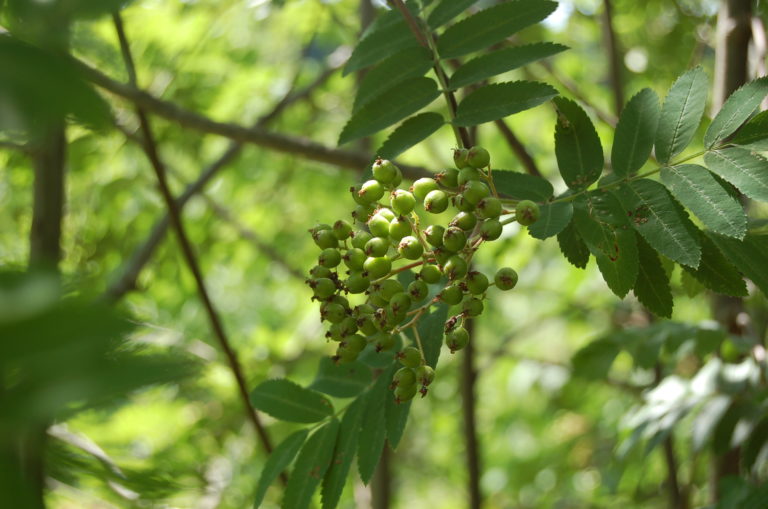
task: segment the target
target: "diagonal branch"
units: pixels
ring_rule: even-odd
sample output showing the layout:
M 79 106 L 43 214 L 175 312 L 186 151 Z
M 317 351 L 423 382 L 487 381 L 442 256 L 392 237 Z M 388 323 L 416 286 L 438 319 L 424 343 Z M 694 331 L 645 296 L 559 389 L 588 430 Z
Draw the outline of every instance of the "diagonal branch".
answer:
M 248 417 L 253 424 L 263 446 L 269 454 L 273 448 L 270 439 L 259 417 L 251 403 L 244 374 L 236 354 L 230 344 L 221 320 L 208 293 L 203 276 L 190 241 L 185 231 L 179 210 L 168 185 L 165 167 L 160 157 L 147 115 L 140 105 L 136 109 L 144 139 L 144 149 L 156 176 L 161 193 L 168 209 L 171 224 L 175 231 L 185 260 L 194 278 L 202 301 L 214 333 L 226 357 L 237 383 L 238 389 Z M 135 68 L 120 15 L 116 12 L 113 17 L 125 63 L 132 81 L 136 79 Z
M 507 142 L 511 149 L 530 175 L 541 177 L 542 175 L 531 155 L 528 152 L 526 148 L 503 119 L 497 119 L 495 123 L 503 137 Z
M 621 52 L 618 40 L 613 23 L 613 6 L 611 0 L 603 0 L 603 31 L 605 43 L 605 48 L 608 55 L 610 80 L 613 93 L 614 105 L 614 113 L 619 116 L 624 104 L 624 98 L 622 73 Z

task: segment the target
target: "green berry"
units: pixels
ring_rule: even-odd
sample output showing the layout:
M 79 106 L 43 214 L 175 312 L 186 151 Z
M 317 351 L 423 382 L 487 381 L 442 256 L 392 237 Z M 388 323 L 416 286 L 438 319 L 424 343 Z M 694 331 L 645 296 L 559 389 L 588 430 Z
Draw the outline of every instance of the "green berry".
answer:
M 312 236 L 319 232 L 325 230 L 332 230 L 332 226 L 324 223 L 319 223 L 314 226 L 308 230 Z
M 364 263 L 364 269 L 368 274 L 369 277 L 373 279 L 377 279 L 382 277 L 389 273 L 391 269 L 391 260 L 387 257 L 368 257 Z
M 337 266 L 341 263 L 341 254 L 338 249 L 332 248 L 327 248 L 322 251 L 318 258 L 319 265 L 329 268 L 333 268 Z
M 417 303 L 422 301 L 428 296 L 429 290 L 427 284 L 423 280 L 417 279 L 410 283 L 408 287 L 407 292 L 413 302 Z
M 459 327 L 449 332 L 445 336 L 445 342 L 452 354 L 453 353 L 464 348 L 468 344 L 469 340 L 469 335 L 467 331 L 463 327 Z
M 462 195 L 468 202 L 475 206 L 484 198 L 488 197 L 490 194 L 489 188 L 482 182 L 474 180 L 476 181 L 469 181 L 463 186 Z
M 398 168 L 389 160 L 378 158 L 372 166 L 372 174 L 374 179 L 385 186 L 393 183 L 398 174 Z
M 467 167 L 459 171 L 458 180 L 458 185 L 462 186 L 471 181 L 479 181 L 482 179 L 482 175 L 480 171 L 476 169 Z
M 313 279 L 326 278 L 331 278 L 333 272 L 329 268 L 319 265 L 314 266 L 309 272 Z
M 482 313 L 484 306 L 482 300 L 473 297 L 465 300 L 462 304 L 462 311 L 464 315 L 470 317 L 474 317 L 478 316 Z
M 503 208 L 500 200 L 494 197 L 486 197 L 477 204 L 476 211 L 478 216 L 483 219 L 495 219 L 500 216 Z
M 356 352 L 359 353 L 367 346 L 366 338 L 358 334 L 354 334 L 343 338 L 341 345 L 342 344 L 347 348 Z
M 354 271 L 362 270 L 364 262 L 366 258 L 366 253 L 361 249 L 356 248 L 352 248 L 347 250 L 347 251 L 342 257 L 345 265 L 350 269 Z
M 418 391 L 417 385 L 413 385 L 401 386 L 396 387 L 394 391 L 395 402 L 398 404 L 411 400 L 415 396 Z
M 414 209 L 416 201 L 413 194 L 405 190 L 397 189 L 391 193 L 390 204 L 395 212 L 400 215 L 407 215 Z
M 435 265 L 431 264 L 425 264 L 421 269 L 419 275 L 422 280 L 426 283 L 431 284 L 435 284 L 439 282 L 442 277 L 442 273 L 439 268 Z
M 337 239 L 342 240 L 346 239 L 351 236 L 352 231 L 352 227 L 347 221 L 339 220 L 334 223 L 333 228 L 333 232 Z
M 454 163 L 457 169 L 461 169 L 468 166 L 467 160 L 468 154 L 468 150 L 465 148 L 458 148 L 453 150 L 453 157 Z
M 365 254 L 369 256 L 376 257 L 381 257 L 387 254 L 389 247 L 389 240 L 386 238 L 378 237 L 374 237 L 366 243 L 365 250 Z
M 451 256 L 448 260 L 444 265 L 444 273 L 448 276 L 449 280 L 454 280 L 463 278 L 467 273 L 468 268 L 467 263 L 464 259 L 458 256 Z
M 381 183 L 375 180 L 369 180 L 363 183 L 358 194 L 365 203 L 374 203 L 383 197 L 385 190 Z
M 435 372 L 430 366 L 426 365 L 420 365 L 415 370 L 415 375 L 417 384 L 424 386 L 429 386 L 433 381 L 435 377 Z
M 336 303 L 340 305 L 346 309 L 344 310 L 349 310 L 349 302 L 344 296 L 340 295 L 334 295 L 328 300 L 331 302 Z
M 462 301 L 463 293 L 461 289 L 458 285 L 450 285 L 443 290 L 440 294 L 440 299 L 444 302 L 449 305 L 453 305 L 457 304 Z
M 448 260 L 454 253 L 447 250 L 444 246 L 442 247 L 435 248 L 432 250 L 432 254 L 434 257 L 436 262 L 440 265 L 444 265 Z
M 535 223 L 540 218 L 540 208 L 535 202 L 528 200 L 522 200 L 516 205 L 515 216 L 516 220 L 522 225 L 529 226 Z
M 481 225 L 480 231 L 480 235 L 483 240 L 490 241 L 498 239 L 501 235 L 503 227 L 499 221 L 495 219 L 486 219 Z
M 382 237 L 386 238 L 389 234 L 390 220 L 380 213 L 380 212 L 373 215 L 367 224 L 371 234 L 377 237 Z
M 396 344 L 396 340 L 394 336 L 390 334 L 383 332 L 379 332 L 372 337 L 372 342 L 377 352 L 385 351 L 391 349 Z
M 312 233 L 312 237 L 315 243 L 318 247 L 322 249 L 333 248 L 338 246 L 338 240 L 333 231 L 329 229 L 327 230 L 323 230 L 317 231 Z
M 454 226 L 450 226 L 445 232 L 443 236 L 443 247 L 447 250 L 454 253 L 460 251 L 465 247 L 467 240 L 465 232 L 461 228 Z
M 424 200 L 424 207 L 427 212 L 438 214 L 446 210 L 449 204 L 448 196 L 442 190 L 435 190 L 428 193 Z
M 396 371 L 393 377 L 392 384 L 393 387 L 408 386 L 415 385 L 417 380 L 416 375 L 413 369 L 407 367 L 403 367 Z
M 370 284 L 370 279 L 364 275 L 360 272 L 352 272 L 349 276 L 344 282 L 346 289 L 352 294 L 359 294 L 365 292 L 369 288 Z
M 405 291 L 403 284 L 395 279 L 388 279 L 378 284 L 378 292 L 385 301 L 388 302 L 396 295 Z
M 320 278 L 310 282 L 310 286 L 312 289 L 315 297 L 319 299 L 326 299 L 335 293 L 337 289 L 335 282 L 330 279 L 326 278 Z
M 504 291 L 513 289 L 516 285 L 518 281 L 518 274 L 512 268 L 506 267 L 498 270 L 494 278 L 494 281 L 497 288 Z
M 396 357 L 400 363 L 404 366 L 408 368 L 416 368 L 422 364 L 422 359 L 421 352 L 417 348 L 413 347 L 407 347 L 397 353 Z
M 333 359 L 336 363 L 341 364 L 345 364 L 353 362 L 358 359 L 359 353 L 348 347 L 346 345 L 340 344 Z
M 358 186 L 351 186 L 349 190 L 356 204 L 361 205 L 368 205 L 369 203 L 364 196 L 360 195 L 361 188 Z
M 459 211 L 466 212 L 473 212 L 475 208 L 475 204 L 470 202 L 462 195 L 458 195 L 454 197 L 453 202 L 455 206 Z
M 386 207 L 381 207 L 377 209 L 376 213 L 380 214 L 382 216 L 388 221 L 391 223 L 396 217 L 395 213 L 393 211 Z
M 405 258 L 411 260 L 415 260 L 421 257 L 424 251 L 421 243 L 414 236 L 407 236 L 402 239 L 398 247 L 398 252 Z
M 425 177 L 417 180 L 413 184 L 410 189 L 416 199 L 420 201 L 423 201 L 427 194 L 432 191 L 438 189 L 438 185 L 434 178 Z
M 356 231 L 352 239 L 351 243 L 353 247 L 359 249 L 363 250 L 366 244 L 373 236 L 369 233 L 365 231 Z
M 404 237 L 410 235 L 412 232 L 412 227 L 410 221 L 406 218 L 401 216 L 394 219 L 390 222 L 389 231 L 389 236 L 391 240 L 396 242 L 400 240 Z
M 483 168 L 487 167 L 490 163 L 490 156 L 487 150 L 478 146 L 476 146 L 469 149 L 467 156 L 467 164 L 474 168 Z
M 356 306 L 353 310 L 353 316 L 360 317 L 368 315 L 372 315 L 375 311 L 373 307 L 367 304 L 361 304 Z
M 458 180 L 459 170 L 455 169 L 446 169 L 446 170 L 437 174 L 436 179 L 438 183 L 446 187 L 453 188 L 458 187 Z
M 445 231 L 445 228 L 439 225 L 429 225 L 424 231 L 425 237 L 428 243 L 434 247 L 438 247 L 442 245 L 443 241 L 443 235 Z
M 484 293 L 487 289 L 489 285 L 489 281 L 487 277 L 482 273 L 477 271 L 469 272 L 466 278 L 466 285 L 469 292 L 474 295 L 479 295 Z
M 379 332 L 374 323 L 372 318 L 369 316 L 365 316 L 357 319 L 357 324 L 360 332 L 367 336 L 371 336 Z
M 351 215 L 353 219 L 361 223 L 366 223 L 375 210 L 371 205 L 358 205 L 354 210 Z
M 331 323 L 338 323 L 342 321 L 346 316 L 346 311 L 342 305 L 336 303 L 330 302 L 326 302 L 321 305 L 320 310 L 321 319 L 329 321 Z
M 331 339 L 336 341 L 340 341 L 344 338 L 357 332 L 357 321 L 351 317 L 346 317 L 340 322 L 332 325 L 329 329 L 327 336 Z
M 473 229 L 477 223 L 477 218 L 474 213 L 466 212 L 459 212 L 453 219 L 450 223 L 451 226 L 455 226 L 465 231 L 468 231 Z
M 411 304 L 411 299 L 408 294 L 403 292 L 395 295 L 390 299 L 389 305 L 391 309 L 394 316 L 398 317 L 405 314 L 410 308 Z

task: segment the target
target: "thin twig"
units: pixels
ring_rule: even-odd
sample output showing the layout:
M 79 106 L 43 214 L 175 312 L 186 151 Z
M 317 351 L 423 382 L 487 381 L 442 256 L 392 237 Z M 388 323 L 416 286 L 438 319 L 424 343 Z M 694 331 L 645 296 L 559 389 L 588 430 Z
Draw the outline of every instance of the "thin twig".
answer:
M 191 244 L 186 234 L 180 214 L 168 185 L 165 167 L 160 158 L 150 124 L 145 111 L 141 106 L 137 106 L 136 111 L 144 138 L 145 152 L 155 173 L 162 196 L 168 209 L 171 224 L 176 234 L 185 260 L 194 278 L 202 301 L 214 333 L 225 355 L 237 383 L 240 396 L 248 417 L 253 424 L 263 446 L 269 454 L 273 448 L 271 441 L 254 408 L 251 404 L 246 380 L 241 366 L 225 332 L 223 324 L 208 293 L 204 279 Z M 113 18 L 127 70 L 134 84 L 136 78 L 135 67 L 123 26 L 119 13 L 114 13 Z
M 613 6 L 611 0 L 603 0 L 603 28 L 605 43 L 605 48 L 607 53 L 609 66 L 610 81 L 613 93 L 614 103 L 614 113 L 618 116 L 623 108 L 624 102 L 624 98 L 622 72 L 621 52 L 618 40 L 613 24 Z
M 542 175 L 535 162 L 524 146 L 503 119 L 497 119 L 495 124 L 515 155 L 530 175 L 541 177 Z

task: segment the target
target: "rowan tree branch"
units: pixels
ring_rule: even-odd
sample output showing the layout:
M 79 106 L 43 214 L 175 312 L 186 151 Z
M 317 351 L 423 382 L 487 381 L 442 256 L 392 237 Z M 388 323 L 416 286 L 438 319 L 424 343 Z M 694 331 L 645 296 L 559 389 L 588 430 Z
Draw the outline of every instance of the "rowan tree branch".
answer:
M 517 158 L 525 168 L 530 175 L 541 177 L 542 175 L 535 162 L 522 143 L 503 119 L 497 119 L 495 123 L 503 137 Z
M 207 290 L 203 276 L 190 241 L 186 233 L 178 208 L 168 185 L 165 167 L 160 157 L 147 115 L 143 108 L 137 104 L 136 109 L 144 139 L 144 149 L 156 176 L 160 190 L 168 210 L 171 224 L 177 236 L 185 261 L 195 280 L 198 291 L 215 336 L 224 352 L 237 384 L 240 396 L 248 417 L 252 423 L 263 446 L 269 454 L 273 449 L 271 441 L 254 408 L 251 404 L 246 380 L 237 356 L 228 339 L 223 324 Z M 135 67 L 120 15 L 114 12 L 113 17 L 126 67 L 132 82 L 136 83 Z
M 602 15 L 603 21 L 602 25 L 609 66 L 609 75 L 614 101 L 614 112 L 617 117 L 620 113 L 624 104 L 624 98 L 621 53 L 618 40 L 613 23 L 613 6 L 611 0 L 603 0 L 603 11 Z

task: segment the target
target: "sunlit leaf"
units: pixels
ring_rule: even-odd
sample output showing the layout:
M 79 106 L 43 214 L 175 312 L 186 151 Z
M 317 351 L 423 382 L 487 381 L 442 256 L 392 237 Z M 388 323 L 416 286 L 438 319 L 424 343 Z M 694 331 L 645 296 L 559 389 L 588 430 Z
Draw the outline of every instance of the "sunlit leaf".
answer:
M 302 387 L 287 379 L 273 379 L 260 383 L 251 393 L 251 400 L 254 407 L 278 419 L 291 422 L 306 423 L 317 422 L 333 414 L 333 407 L 330 401 L 319 393 Z
M 549 85 L 536 82 L 518 81 L 487 85 L 473 91 L 461 101 L 457 109 L 456 117 L 453 123 L 458 126 L 472 126 L 499 119 L 537 106 L 551 99 L 557 95 L 557 91 Z
M 662 108 L 655 140 L 656 156 L 661 163 L 665 163 L 678 154 L 690 143 L 700 122 L 705 109 L 708 86 L 707 76 L 701 68 L 697 67 L 680 76 L 671 88 L 665 100 Z
M 763 77 L 746 84 L 731 94 L 713 120 L 706 132 L 704 138 L 704 143 L 707 148 L 712 148 L 717 142 L 726 138 L 738 129 L 755 111 L 768 93 L 768 78 Z
M 631 99 L 621 113 L 616 129 L 611 155 L 611 162 L 613 170 L 618 176 L 625 177 L 635 172 L 645 164 L 652 151 L 660 113 L 659 99 L 654 91 L 646 88 L 642 90 Z

